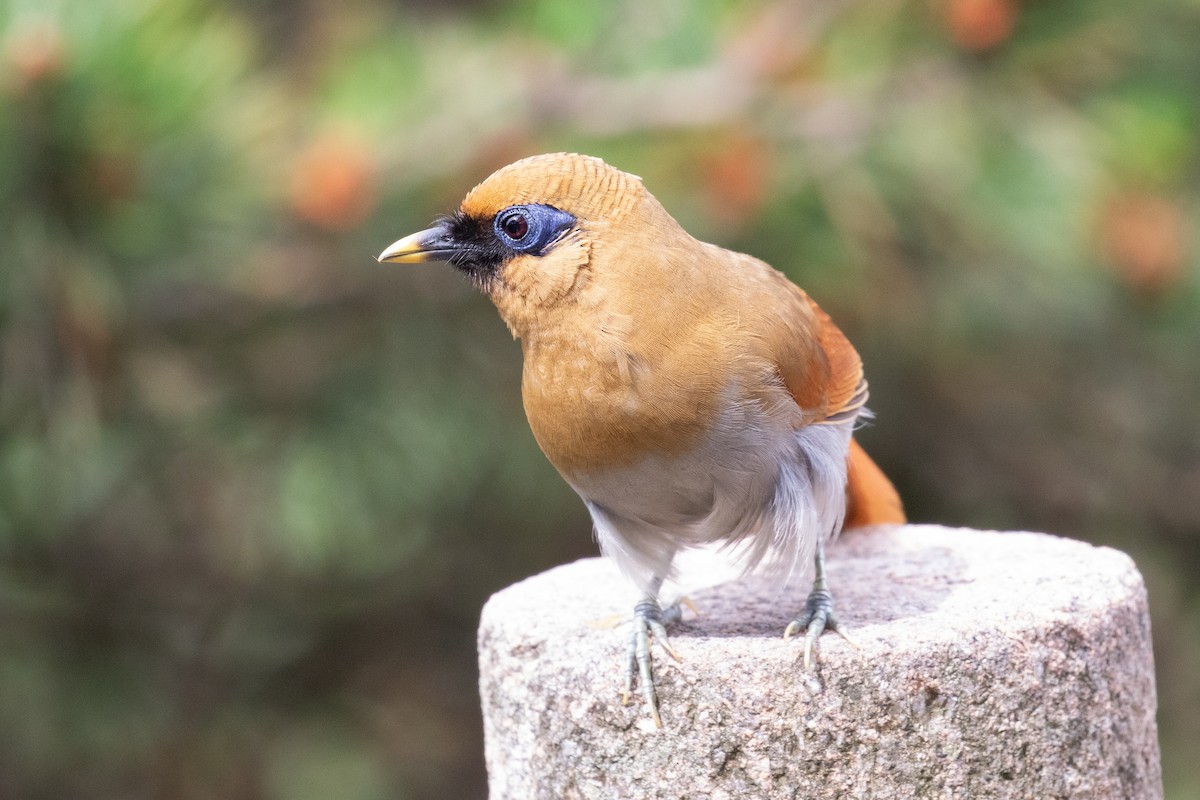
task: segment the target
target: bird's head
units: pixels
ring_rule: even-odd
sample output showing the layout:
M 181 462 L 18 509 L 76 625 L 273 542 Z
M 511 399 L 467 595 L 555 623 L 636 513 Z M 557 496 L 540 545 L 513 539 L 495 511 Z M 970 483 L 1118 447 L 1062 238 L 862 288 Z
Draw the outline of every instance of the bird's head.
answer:
M 437 220 L 430 228 L 396 241 L 378 256 L 380 262 L 411 263 L 445 260 L 468 276 L 477 287 L 490 296 L 515 334 L 527 326 L 523 322 L 567 302 L 586 286 L 597 255 L 614 237 L 605 234 L 614 228 L 630 230 L 629 221 L 661 210 L 637 177 L 617 170 L 595 157 L 557 153 L 526 158 L 498 170 L 469 192 L 456 212 Z

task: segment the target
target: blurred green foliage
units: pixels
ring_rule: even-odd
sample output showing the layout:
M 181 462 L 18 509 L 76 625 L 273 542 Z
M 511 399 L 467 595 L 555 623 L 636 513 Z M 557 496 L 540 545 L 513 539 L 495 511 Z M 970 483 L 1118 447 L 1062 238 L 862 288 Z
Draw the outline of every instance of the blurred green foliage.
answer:
M 1200 782 L 1200 303 L 1197 268 L 1200 6 L 1190 1 L 882 0 L 868 4 L 729 0 L 434 3 L 153 0 L 6 0 L 0 7 L 0 797 L 350 799 L 484 795 L 473 651 L 477 611 L 490 591 L 554 563 L 592 553 L 586 513 L 538 452 L 521 416 L 518 351 L 490 307 L 449 270 L 380 268 L 370 256 L 447 209 L 492 169 L 525 154 L 562 149 L 592 153 L 638 175 L 693 234 L 767 259 L 809 289 L 865 354 L 877 422 L 861 436 L 900 487 L 914 520 L 1051 531 L 1129 550 L 1146 575 L 1153 609 L 1168 797 L 1196 797 Z

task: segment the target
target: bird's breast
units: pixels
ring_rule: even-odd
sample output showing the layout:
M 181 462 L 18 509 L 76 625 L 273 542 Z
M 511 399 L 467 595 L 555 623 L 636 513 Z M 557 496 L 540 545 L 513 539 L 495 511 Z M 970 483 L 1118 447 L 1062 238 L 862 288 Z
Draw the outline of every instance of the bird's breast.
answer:
M 718 363 L 692 363 L 686 346 L 655 354 L 638 353 L 617 337 L 583 336 L 526 342 L 522 385 L 524 406 L 534 435 L 550 461 L 570 480 L 576 475 L 635 463 L 653 456 L 667 457 L 693 450 L 703 441 L 719 416 L 727 376 Z

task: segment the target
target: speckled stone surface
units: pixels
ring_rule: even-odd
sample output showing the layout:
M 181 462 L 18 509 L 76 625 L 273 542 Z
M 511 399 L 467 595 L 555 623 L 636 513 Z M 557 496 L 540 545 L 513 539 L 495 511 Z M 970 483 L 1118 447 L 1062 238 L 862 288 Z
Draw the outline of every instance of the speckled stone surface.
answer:
M 676 664 L 654 647 L 664 730 L 655 730 L 641 704 L 620 705 L 622 665 L 629 629 L 624 623 L 635 596 L 610 563 L 594 558 L 556 568 L 496 593 L 483 609 L 478 645 L 491 800 L 554 798 L 1152 798 L 1162 797 L 1150 634 L 1144 585 L 1131 559 L 1119 552 L 1046 535 L 906 526 L 848 533 L 830 549 L 828 570 L 837 608 L 860 648 L 828 634 L 821 639 L 818 664 L 805 672 L 800 641 L 783 642 L 781 632 L 808 592 L 800 583 L 783 591 L 754 578 L 730 582 L 690 594 L 701 612 L 672 629 L 672 643 L 684 660 Z

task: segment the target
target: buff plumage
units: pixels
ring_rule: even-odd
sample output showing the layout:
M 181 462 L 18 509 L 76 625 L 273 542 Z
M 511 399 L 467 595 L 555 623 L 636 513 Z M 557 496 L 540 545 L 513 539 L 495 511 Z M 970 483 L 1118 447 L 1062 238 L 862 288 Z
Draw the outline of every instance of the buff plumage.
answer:
M 845 335 L 801 289 L 761 260 L 700 242 L 685 232 L 637 178 L 589 156 L 552 154 L 523 159 L 494 173 L 469 193 L 454 216 L 392 245 L 379 258 L 386 261 L 450 260 L 487 294 L 524 350 L 522 392 L 527 417 L 540 447 L 589 508 L 601 547 L 647 595 L 635 616 L 627 685 L 636 677 L 656 722 L 660 721 L 647 644 L 655 637 L 667 648 L 662 621 L 675 615 L 656 601 L 662 582 L 674 576 L 675 555 L 689 547 L 725 542 L 749 568 L 766 565 L 783 576 L 801 573 L 815 561 L 818 579 L 806 610 L 788 630 L 807 627 L 806 658 L 816 634 L 837 626 L 823 572 L 823 545 L 844 526 L 903 522 L 902 506 L 892 485 L 851 436 L 868 396 L 861 360 Z

